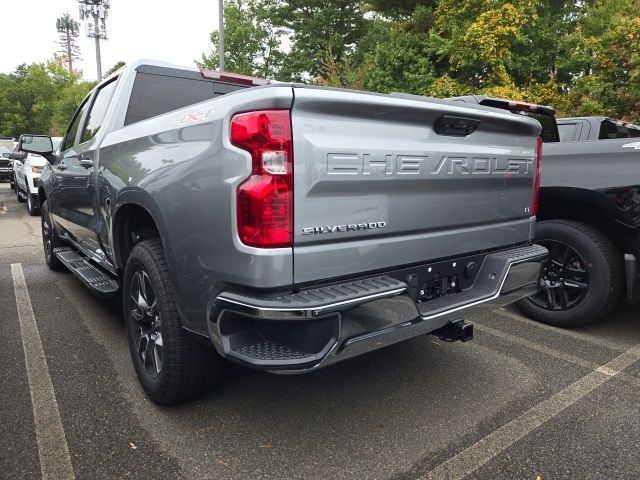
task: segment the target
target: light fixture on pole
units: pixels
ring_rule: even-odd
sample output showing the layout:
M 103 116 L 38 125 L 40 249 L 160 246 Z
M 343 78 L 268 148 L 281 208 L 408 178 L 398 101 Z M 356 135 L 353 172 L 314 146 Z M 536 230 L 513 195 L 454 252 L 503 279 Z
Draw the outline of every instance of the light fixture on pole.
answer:
M 102 81 L 101 55 L 100 52 L 100 40 L 107 40 L 106 24 L 106 20 L 110 6 L 109 0 L 78 0 L 81 20 L 86 20 L 93 21 L 93 23 L 87 23 L 87 37 L 95 39 L 97 74 L 98 81 Z

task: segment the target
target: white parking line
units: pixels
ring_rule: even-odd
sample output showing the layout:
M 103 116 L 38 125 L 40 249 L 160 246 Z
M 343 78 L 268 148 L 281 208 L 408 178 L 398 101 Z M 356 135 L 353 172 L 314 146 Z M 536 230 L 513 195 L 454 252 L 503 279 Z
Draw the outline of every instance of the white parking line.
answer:
M 551 397 L 533 407 L 513 420 L 494 431 L 469 447 L 425 474 L 422 479 L 436 479 L 459 480 L 470 474 L 537 428 L 556 416 L 566 409 L 640 359 L 640 343 L 603 365 L 597 368 Z
M 512 335 L 484 325 L 479 323 L 474 323 L 474 328 L 478 331 L 524 346 L 528 348 L 559 359 L 568 363 L 571 363 L 590 370 L 594 370 L 601 369 L 599 373 L 607 373 L 602 366 L 573 355 L 548 347 L 530 341 L 515 335 Z M 621 372 L 615 372 L 621 380 L 640 388 L 640 379 L 631 375 Z
M 625 347 L 614 342 L 578 331 L 565 329 L 541 323 L 530 319 L 524 316 L 504 308 L 496 310 L 498 314 L 526 325 L 556 333 L 560 335 L 572 338 L 597 345 L 620 352 L 625 350 Z
M 75 477 L 56 399 L 36 322 L 21 263 L 11 265 L 18 314 L 34 417 L 36 435 L 42 478 L 46 480 L 61 480 L 74 479 Z
M 474 328 L 481 332 L 484 332 L 496 337 L 518 344 L 564 361 L 570 363 L 592 370 L 595 370 L 599 365 L 582 359 L 576 356 L 548 347 L 530 341 L 515 335 L 510 334 L 479 323 L 474 323 Z

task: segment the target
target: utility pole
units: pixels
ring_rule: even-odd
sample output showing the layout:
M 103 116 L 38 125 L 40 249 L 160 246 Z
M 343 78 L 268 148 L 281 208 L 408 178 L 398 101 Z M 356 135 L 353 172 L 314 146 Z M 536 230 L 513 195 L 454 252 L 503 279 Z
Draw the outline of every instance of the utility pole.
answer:
M 218 34 L 219 42 L 219 70 L 223 72 L 225 68 L 224 61 L 224 11 L 223 0 L 218 0 L 219 8 L 219 36 Z
M 81 20 L 92 20 L 94 23 L 87 23 L 87 37 L 96 39 L 95 40 L 97 75 L 98 82 L 102 80 L 101 54 L 100 51 L 100 40 L 107 40 L 106 24 L 106 20 L 110 6 L 109 0 L 78 0 L 80 7 L 80 14 Z
M 66 13 L 56 20 L 56 28 L 60 35 L 58 43 L 62 49 L 58 52 L 62 54 L 66 61 L 69 73 L 73 73 L 73 59 L 80 59 L 79 48 L 75 39 L 79 36 L 79 23 L 72 18 L 68 13 Z

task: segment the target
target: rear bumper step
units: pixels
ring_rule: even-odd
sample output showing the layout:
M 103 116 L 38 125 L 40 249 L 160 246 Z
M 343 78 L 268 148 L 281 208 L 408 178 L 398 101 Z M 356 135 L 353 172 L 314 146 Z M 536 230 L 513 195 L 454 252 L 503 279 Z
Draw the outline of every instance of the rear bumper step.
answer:
M 472 336 L 472 327 L 460 321 L 463 317 L 505 305 L 535 293 L 541 264 L 549 254 L 546 249 L 538 245 L 530 245 L 486 254 L 472 286 L 460 292 L 418 304 L 408 284 L 385 274 L 332 285 L 313 288 L 295 294 L 272 296 L 249 295 L 237 292 L 224 292 L 218 296 L 210 313 L 208 325 L 211 339 L 219 353 L 234 361 L 260 369 L 282 373 L 300 373 L 316 369 L 423 334 L 433 333 L 449 340 L 469 340 Z
M 103 272 L 72 249 L 68 247 L 60 247 L 53 250 L 54 255 L 97 296 L 108 296 L 116 294 L 119 289 L 117 281 Z

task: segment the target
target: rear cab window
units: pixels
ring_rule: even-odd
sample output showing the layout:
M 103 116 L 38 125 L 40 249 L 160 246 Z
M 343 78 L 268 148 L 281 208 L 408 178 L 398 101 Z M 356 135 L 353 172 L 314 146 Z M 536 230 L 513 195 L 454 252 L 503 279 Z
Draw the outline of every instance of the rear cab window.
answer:
M 530 104 L 492 97 L 488 97 L 477 102 L 482 105 L 509 111 L 512 113 L 529 117 L 535 119 L 540 123 L 542 128 L 540 136 L 545 143 L 554 142 L 560 142 L 558 127 L 553 110 L 548 108 Z
M 517 110 L 518 111 L 511 110 L 512 112 L 527 116 L 538 120 L 542 128 L 541 135 L 542 139 L 545 143 L 561 141 L 558 130 L 559 128 L 555 121 L 555 117 L 552 115 L 527 111 Z
M 608 139 L 631 138 L 635 138 L 640 137 L 640 126 L 624 122 L 620 122 L 609 120 L 604 120 L 601 124 L 599 135 L 599 139 Z
M 564 123 L 562 124 L 558 124 L 559 140 L 562 142 L 575 141 L 575 134 L 577 126 L 577 123 Z
M 124 122 L 125 126 L 197 103 L 247 87 L 247 86 L 203 79 L 199 72 L 172 68 L 141 65 L 137 71 Z

